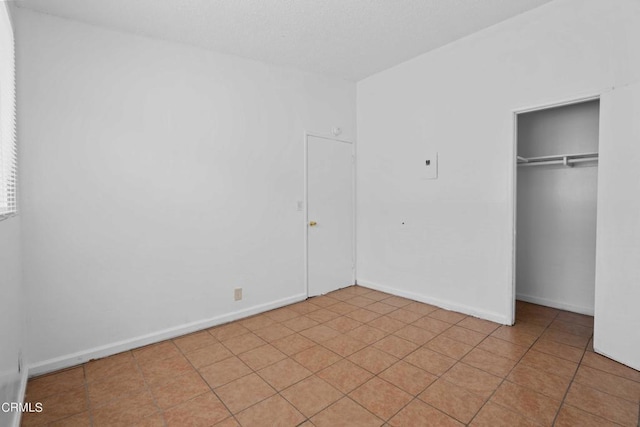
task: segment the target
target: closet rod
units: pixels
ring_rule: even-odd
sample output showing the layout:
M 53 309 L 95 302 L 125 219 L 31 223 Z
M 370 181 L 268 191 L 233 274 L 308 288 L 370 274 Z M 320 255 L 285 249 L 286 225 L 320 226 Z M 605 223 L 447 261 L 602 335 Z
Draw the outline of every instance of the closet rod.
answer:
M 533 166 L 556 165 L 564 165 L 570 167 L 577 163 L 584 163 L 591 162 L 596 163 L 598 162 L 598 158 L 597 154 L 593 155 L 581 157 L 577 157 L 565 156 L 559 159 L 558 156 L 554 156 L 554 159 L 544 160 L 536 160 L 528 159 L 528 162 L 519 162 L 517 166 L 529 167 Z

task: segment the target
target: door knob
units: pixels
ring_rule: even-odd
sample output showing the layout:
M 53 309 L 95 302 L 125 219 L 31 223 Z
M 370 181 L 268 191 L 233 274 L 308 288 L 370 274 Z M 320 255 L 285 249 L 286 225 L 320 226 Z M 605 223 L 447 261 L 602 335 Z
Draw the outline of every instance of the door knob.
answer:
M 310 221 L 309 226 L 310 226 L 312 227 L 317 225 L 317 222 L 313 221 Z

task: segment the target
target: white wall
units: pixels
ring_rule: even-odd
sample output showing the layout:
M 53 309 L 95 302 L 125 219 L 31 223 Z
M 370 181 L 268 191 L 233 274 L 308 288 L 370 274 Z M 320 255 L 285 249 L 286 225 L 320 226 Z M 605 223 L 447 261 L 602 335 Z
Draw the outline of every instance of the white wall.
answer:
M 512 322 L 513 177 L 514 149 L 513 111 L 601 93 L 640 79 L 640 1 L 558 0 L 440 49 L 416 58 L 358 83 L 358 283 L 373 285 L 505 323 Z M 426 152 L 439 151 L 439 179 L 428 181 L 419 179 Z M 639 267 L 637 263 L 626 265 L 625 277 L 632 278 Z M 600 196 L 616 190 L 608 187 L 606 177 L 599 187 Z M 624 362 L 639 365 L 640 350 Z M 640 321 L 640 312 L 636 309 L 628 318 Z M 599 178 L 612 171 L 601 166 Z M 621 148 L 634 142 L 627 140 L 617 142 Z M 596 301 L 596 326 L 599 321 Z
M 345 138 L 355 138 L 355 84 L 171 43 L 129 35 L 21 10 L 18 17 L 19 108 L 22 148 L 25 281 L 29 292 L 30 330 L 30 359 L 35 374 L 242 316 L 304 297 L 303 213 L 297 211 L 296 200 L 303 200 L 303 130 L 328 133 L 334 125 L 343 128 Z M 244 287 L 244 300 L 233 302 L 234 287 Z
M 27 371 L 23 365 L 19 371 L 19 363 L 25 347 L 25 338 L 26 320 L 24 298 L 24 290 L 22 282 L 21 231 L 21 219 L 18 215 L 0 220 L 0 404 L 7 402 L 18 402 L 22 400 L 25 391 Z M 5 426 L 18 425 L 20 417 L 19 413 L 0 411 L 0 425 Z M 12 25 L 11 9 L 7 3 L 0 3 L 0 20 L 3 24 Z
M 597 177 L 598 173 L 597 163 L 578 163 L 571 167 L 560 165 L 537 166 L 533 167 L 519 166 L 517 172 L 517 240 L 516 285 L 517 299 L 590 315 L 594 313 L 596 240 Z M 599 124 L 599 101 L 589 102 L 525 113 L 518 116 L 518 156 L 529 157 L 598 152 Z
M 25 318 L 23 292 L 21 277 L 20 230 L 20 219 L 17 215 L 10 218 L 0 221 L 0 341 L 0 403 L 21 401 L 24 391 L 25 371 L 18 372 L 18 362 L 24 346 Z M 12 425 L 14 419 L 19 414 L 0 411 L 0 425 L 5 426 Z

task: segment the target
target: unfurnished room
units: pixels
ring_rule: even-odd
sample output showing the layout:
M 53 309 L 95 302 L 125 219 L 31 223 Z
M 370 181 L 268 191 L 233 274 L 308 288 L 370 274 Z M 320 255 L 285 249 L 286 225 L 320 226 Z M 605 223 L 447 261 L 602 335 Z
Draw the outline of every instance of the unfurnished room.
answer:
M 1 0 L 0 5 L 0 426 L 204 426 L 393 426 L 640 426 L 640 0 Z

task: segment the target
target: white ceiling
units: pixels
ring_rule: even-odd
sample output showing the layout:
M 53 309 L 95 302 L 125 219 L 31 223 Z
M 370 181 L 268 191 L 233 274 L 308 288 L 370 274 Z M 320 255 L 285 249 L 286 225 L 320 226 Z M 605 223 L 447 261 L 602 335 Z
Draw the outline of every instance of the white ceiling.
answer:
M 80 21 L 162 39 L 181 42 L 215 51 L 356 81 L 482 29 L 546 3 L 551 0 L 20 0 L 17 6 Z

